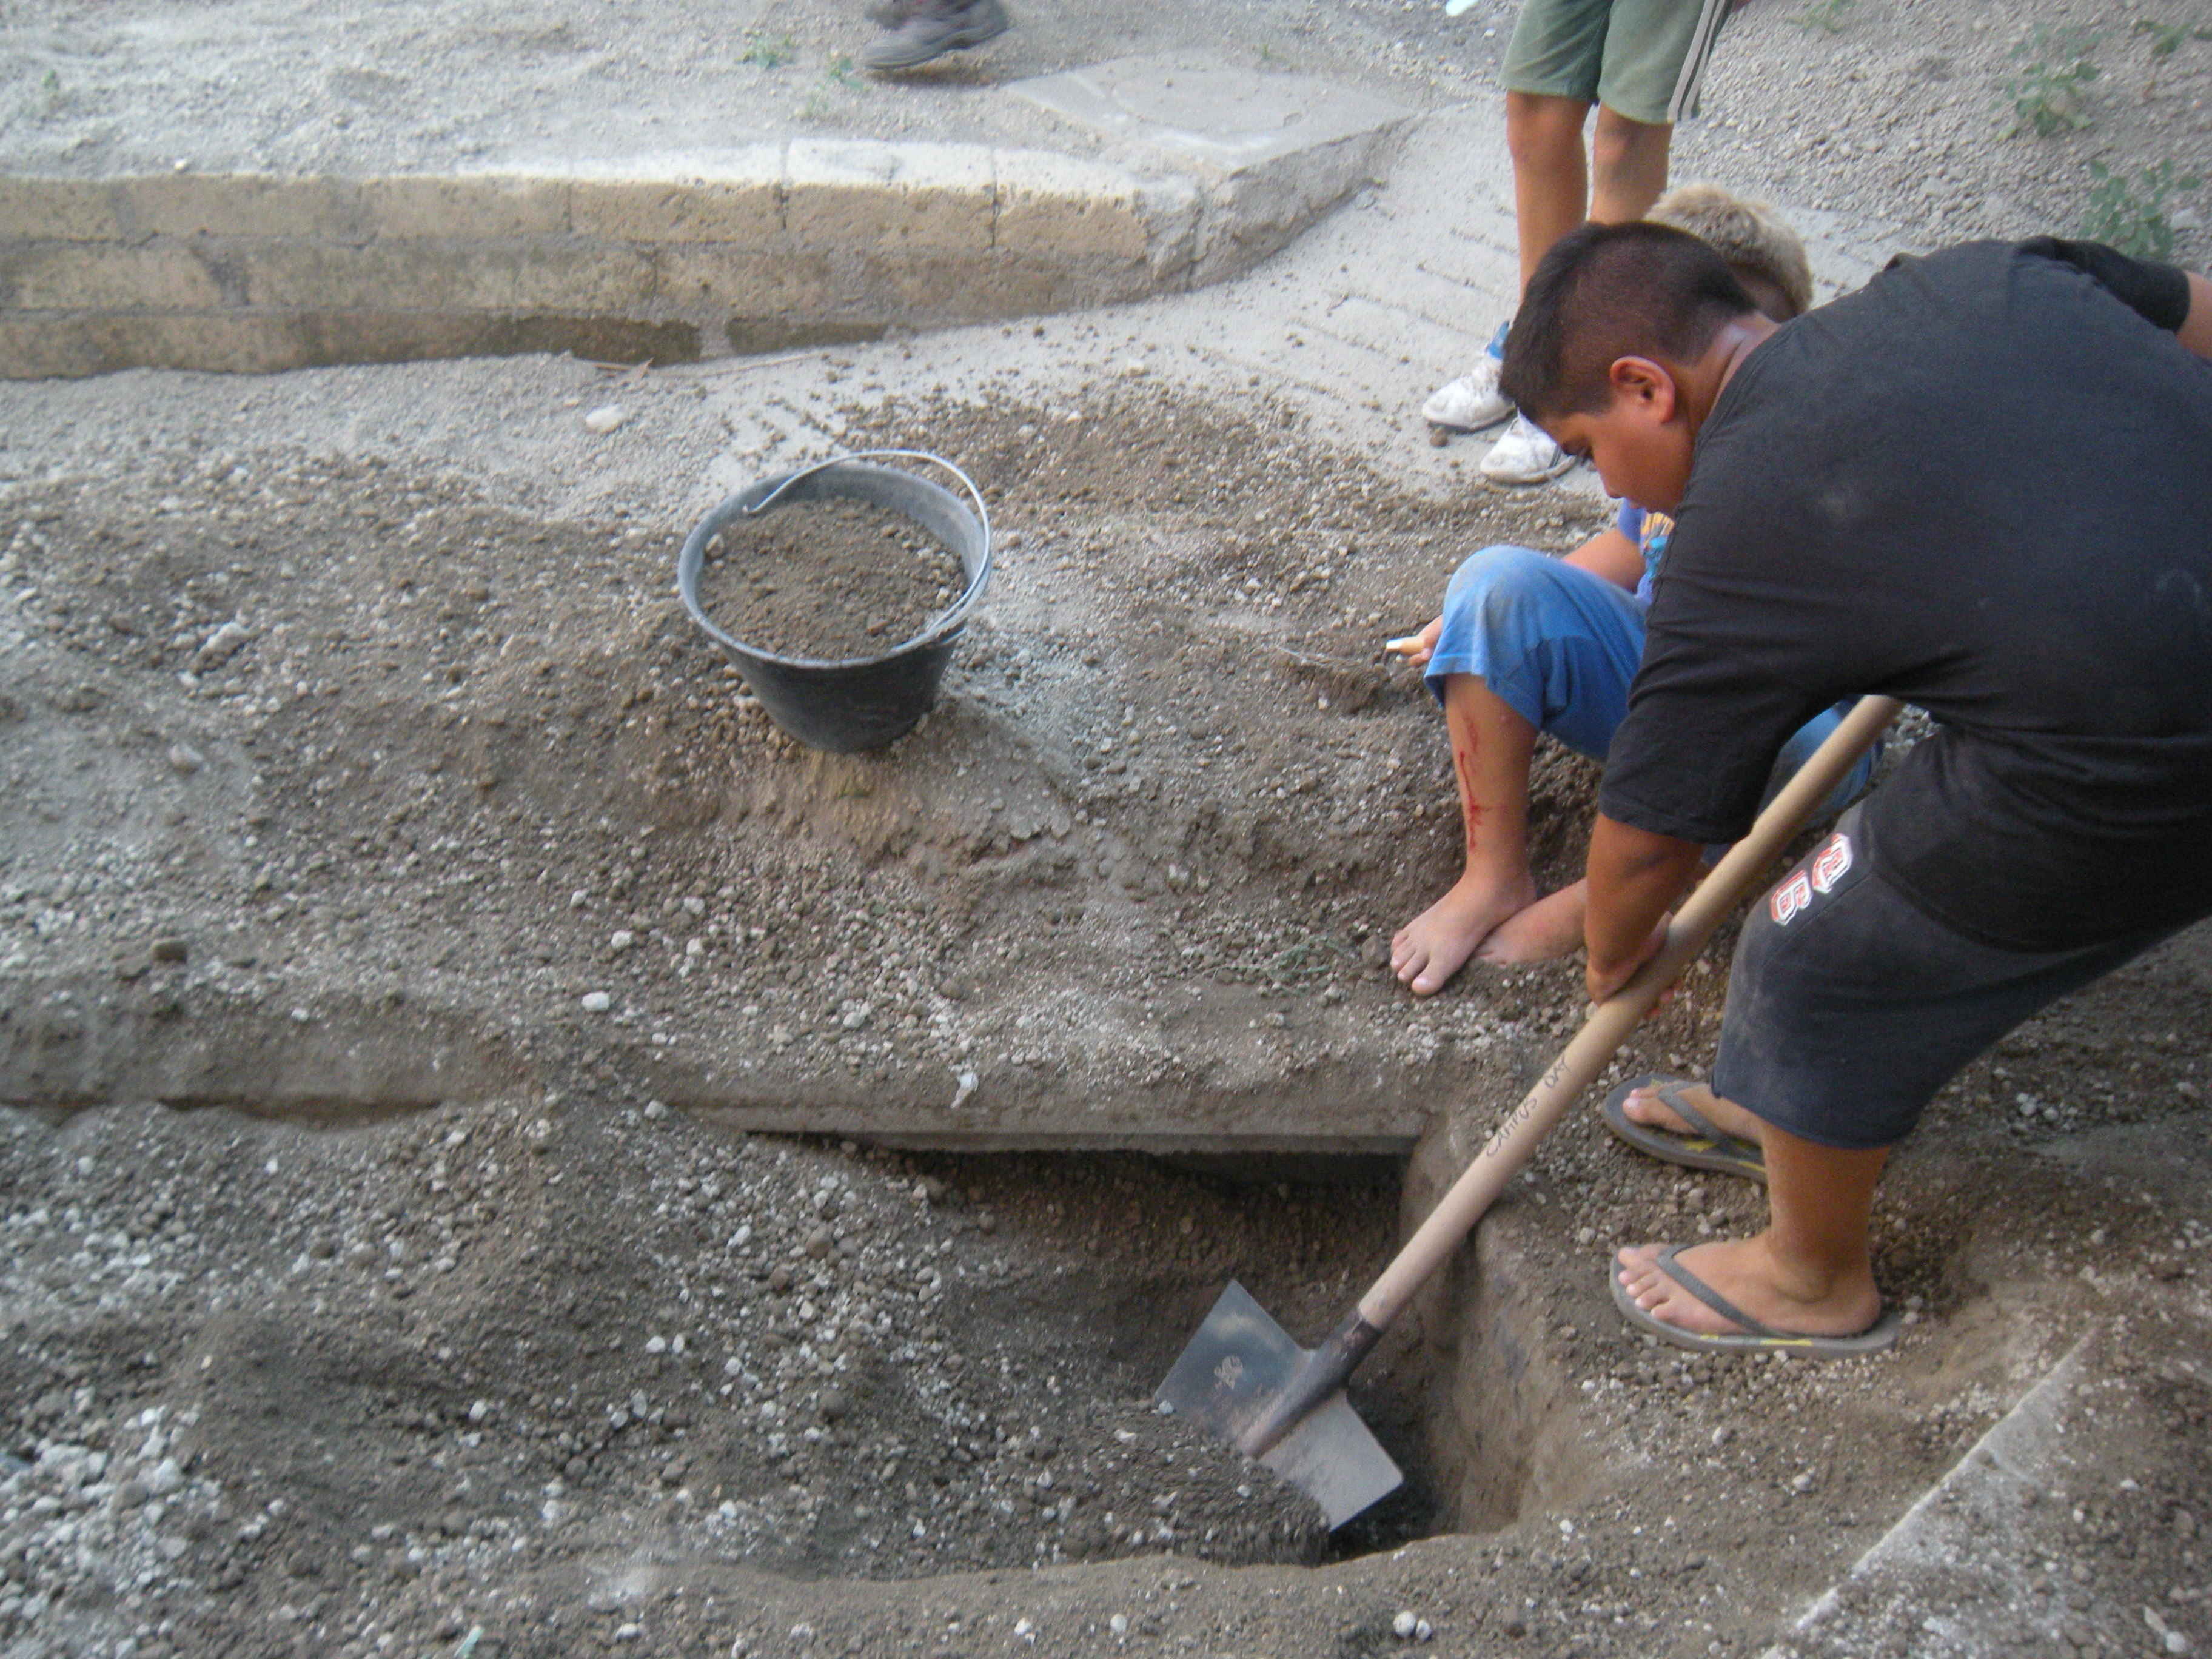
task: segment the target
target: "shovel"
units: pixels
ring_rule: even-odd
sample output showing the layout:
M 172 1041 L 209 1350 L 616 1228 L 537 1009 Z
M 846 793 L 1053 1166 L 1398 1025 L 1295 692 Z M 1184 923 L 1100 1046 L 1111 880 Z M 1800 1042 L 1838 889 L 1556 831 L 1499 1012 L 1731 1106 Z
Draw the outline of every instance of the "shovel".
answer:
M 1592 1009 L 1583 1026 L 1522 1100 L 1499 1124 L 1464 1171 L 1354 1308 L 1315 1351 L 1301 1348 L 1240 1285 L 1231 1282 L 1156 1394 L 1158 1404 L 1211 1430 L 1316 1499 L 1333 1530 L 1397 1487 L 1403 1476 L 1346 1400 L 1341 1385 L 1419 1287 L 1449 1258 L 1566 1109 L 1597 1077 L 1664 991 L 1678 979 L 1735 905 L 1756 884 L 1799 827 L 1882 732 L 1900 708 L 1893 698 L 1865 696 L 1759 814 L 1751 830 L 1724 855 L 1670 921 L 1662 947 L 1617 994 Z

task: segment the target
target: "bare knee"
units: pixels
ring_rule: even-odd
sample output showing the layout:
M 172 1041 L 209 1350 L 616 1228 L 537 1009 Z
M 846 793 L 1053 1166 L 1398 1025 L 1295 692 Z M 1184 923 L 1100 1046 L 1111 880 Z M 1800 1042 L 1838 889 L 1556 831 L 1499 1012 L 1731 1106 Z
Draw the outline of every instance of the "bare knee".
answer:
M 1601 106 L 1591 140 L 1592 219 L 1603 222 L 1621 222 L 1641 217 L 1665 190 L 1671 142 L 1671 125 L 1638 122 Z
M 1507 136 L 1510 154 L 1516 169 L 1581 166 L 1583 129 L 1589 106 L 1578 100 L 1547 95 L 1508 91 L 1506 101 Z

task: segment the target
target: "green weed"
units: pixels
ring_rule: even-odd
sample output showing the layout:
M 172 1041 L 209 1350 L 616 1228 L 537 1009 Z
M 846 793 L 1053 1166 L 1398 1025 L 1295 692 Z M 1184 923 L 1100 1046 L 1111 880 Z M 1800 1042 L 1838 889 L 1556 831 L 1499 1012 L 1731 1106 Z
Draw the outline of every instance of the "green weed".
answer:
M 2090 192 L 2081 234 L 2137 258 L 2162 260 L 2171 258 L 2176 238 L 2166 210 L 2174 196 L 2198 189 L 2197 178 L 2179 176 L 2170 157 L 2130 178 L 2125 172 L 2117 172 L 2094 160 L 2087 166 L 2097 182 Z
M 2083 88 L 2100 73 L 2093 54 L 2102 39 L 2095 30 L 2077 26 L 2056 28 L 2040 23 L 2009 55 L 2023 64 L 2016 78 L 2003 84 L 2015 118 L 2013 135 L 2030 131 L 2045 138 L 2090 125 Z
M 1791 21 L 1798 27 L 1809 32 L 1816 30 L 1833 35 L 1841 33 L 1845 25 L 1845 15 L 1857 0 L 1813 0 L 1813 3 L 1809 4 Z
M 788 32 L 770 41 L 756 32 L 748 32 L 744 38 L 744 50 L 738 54 L 738 62 L 765 69 L 775 69 L 791 60 L 796 54 L 796 42 Z
M 862 82 L 849 55 L 840 53 L 832 56 L 825 73 L 826 79 L 836 85 L 848 88 L 855 88 L 862 85 Z
M 2185 40 L 2212 41 L 2212 30 L 2188 27 L 2148 18 L 2136 20 L 2130 33 L 2150 36 L 2151 70 L 2142 97 L 2146 103 L 2154 96 L 2158 76 L 2166 61 L 2175 55 Z

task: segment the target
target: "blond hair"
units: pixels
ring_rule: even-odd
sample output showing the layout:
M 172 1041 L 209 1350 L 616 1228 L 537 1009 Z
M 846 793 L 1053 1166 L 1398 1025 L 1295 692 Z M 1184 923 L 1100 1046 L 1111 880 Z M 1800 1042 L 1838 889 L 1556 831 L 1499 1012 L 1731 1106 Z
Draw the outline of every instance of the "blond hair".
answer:
M 1711 184 L 1694 183 L 1676 187 L 1656 202 L 1645 216 L 1651 221 L 1687 232 L 1714 247 L 1741 280 L 1769 286 L 1790 304 L 1792 317 L 1811 308 L 1814 295 L 1808 256 L 1802 242 L 1767 204 L 1742 198 Z

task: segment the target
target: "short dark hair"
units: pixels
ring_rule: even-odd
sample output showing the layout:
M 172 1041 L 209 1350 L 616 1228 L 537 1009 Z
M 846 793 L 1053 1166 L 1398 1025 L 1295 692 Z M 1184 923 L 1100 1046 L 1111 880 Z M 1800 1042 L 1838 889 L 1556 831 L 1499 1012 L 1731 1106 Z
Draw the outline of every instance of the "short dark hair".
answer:
M 1700 239 L 1678 229 L 1644 221 L 1613 224 L 1586 224 L 1562 239 L 1545 255 L 1530 280 L 1505 343 L 1500 391 L 1531 418 L 1597 412 L 1611 406 L 1610 368 L 1617 359 L 1635 355 L 1688 363 L 1700 356 L 1727 322 L 1758 308 L 1722 256 Z

